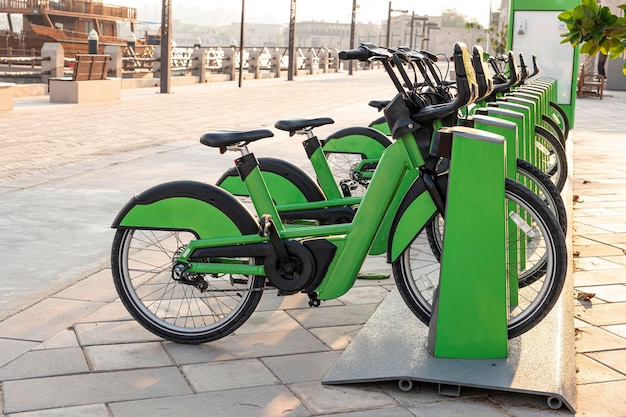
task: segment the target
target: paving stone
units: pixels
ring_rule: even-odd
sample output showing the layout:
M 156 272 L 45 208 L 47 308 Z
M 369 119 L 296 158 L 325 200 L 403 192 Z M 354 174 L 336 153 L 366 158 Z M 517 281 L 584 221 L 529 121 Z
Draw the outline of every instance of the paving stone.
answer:
M 395 408 L 379 408 L 371 410 L 366 410 L 346 413 L 332 414 L 332 417 L 397 417 L 414 417 L 414 414 L 407 410 L 406 409 L 394 407 Z
M 609 233 L 611 234 L 591 235 L 585 235 L 581 237 L 591 241 L 599 242 L 607 244 L 623 244 L 626 240 L 626 233 Z M 605 202 L 601 204 L 606 204 Z
M 39 350 L 34 350 L 26 353 L 0 369 L 0 381 L 6 381 L 16 379 L 21 379 L 60 375 L 76 374 L 90 372 L 81 349 L 78 347 L 67 348 Z
M 617 211 L 606 208 L 585 208 L 576 210 L 576 217 L 578 218 L 581 216 L 593 216 L 591 217 L 600 216 L 619 216 L 621 213 Z
M 189 365 L 182 366 L 181 369 L 193 387 L 196 392 L 219 391 L 237 388 L 238 389 L 250 387 L 279 384 L 280 382 L 260 360 L 256 359 L 227 361 Z
M 115 322 L 93 323 L 76 324 L 74 328 L 81 346 L 86 346 L 104 344 L 113 344 L 154 341 L 162 341 L 163 339 L 153 334 L 134 321 L 119 321 Z
M 110 269 L 104 269 L 55 294 L 54 298 L 102 302 L 110 302 L 116 299 L 117 295 L 112 278 Z
M 506 409 L 516 417 L 540 417 L 547 416 L 545 417 L 563 416 L 565 417 L 572 416 L 572 413 L 564 406 L 557 410 L 553 410 L 546 407 L 546 409 L 539 409 L 528 407 L 513 406 L 511 407 L 506 407 Z
M 57 409 L 40 410 L 29 412 L 11 414 L 11 417 L 110 417 L 107 408 L 104 404 L 96 404 L 96 405 L 56 408 Z
M 0 367 L 1 367 L 14 360 L 27 352 L 32 349 L 39 344 L 38 342 L 26 341 L 7 339 L 0 339 Z
M 306 382 L 293 384 L 289 386 L 290 390 L 296 394 L 302 401 L 309 408 L 316 414 L 322 414 L 343 413 L 368 409 L 373 408 L 379 408 L 392 407 L 397 405 L 394 399 L 378 387 L 372 384 L 338 385 L 333 386 L 323 385 L 317 382 Z
M 593 226 L 582 224 L 575 224 L 573 227 L 573 231 L 575 234 L 582 235 L 590 235 L 605 234 L 609 234 L 612 232 L 611 231 Z
M 623 393 L 626 392 L 626 380 L 593 384 L 586 384 L 578 385 L 577 390 L 577 408 L 576 406 L 577 415 L 588 417 L 622 416 L 626 407 L 626 398 Z
M 602 382 L 614 381 L 624 379 L 624 375 L 596 360 L 592 358 L 596 353 L 592 352 L 587 354 L 576 354 L 577 374 L 577 385 Z
M 603 329 L 615 334 L 625 339 L 626 339 L 626 324 L 621 324 L 617 325 L 603 326 Z
M 307 295 L 302 293 L 294 294 L 294 295 L 278 297 L 275 292 L 265 291 L 260 302 L 255 311 L 257 312 L 264 311 L 286 310 L 296 308 L 307 308 L 309 299 Z
M 601 270 L 620 269 L 624 266 L 616 262 L 611 261 L 606 258 L 594 257 L 587 257 L 585 258 L 578 258 L 574 259 L 574 266 L 575 270 L 582 270 L 586 271 L 595 270 Z
M 623 285 L 606 285 L 596 286 L 576 287 L 578 290 L 590 293 L 596 293 L 595 297 L 608 302 L 626 302 L 626 285 Z M 626 318 L 623 320 L 626 321 Z
M 330 348 L 334 350 L 342 350 L 346 348 L 362 327 L 362 325 L 352 325 L 348 326 L 335 326 L 311 329 L 309 331 Z
M 594 359 L 599 362 L 613 369 L 622 374 L 622 377 L 619 379 L 626 379 L 626 361 L 624 360 L 626 357 L 626 340 L 624 340 L 624 348 L 617 350 L 607 350 L 599 352 L 590 352 L 586 355 Z
M 34 348 L 34 350 L 39 350 L 54 349 L 65 348 L 78 347 L 79 345 L 74 331 L 66 329 L 60 332 L 53 336 Z
M 462 416 L 467 417 L 501 417 L 510 416 L 507 412 L 487 399 L 458 399 L 454 400 L 449 400 L 432 403 L 427 403 L 413 407 L 409 407 L 410 411 L 417 415 L 422 415 L 432 417 Z
M 386 289 L 378 285 L 374 286 L 352 287 L 345 295 L 341 296 L 338 300 L 347 305 L 360 304 L 378 304 L 384 300 L 389 293 Z
M 246 388 L 166 398 L 158 398 L 140 401 L 118 402 L 109 405 L 113 417 L 135 417 L 139 416 L 162 417 L 182 416 L 189 417 L 205 417 L 209 416 L 232 417 L 257 417 L 262 416 L 307 417 L 312 415 L 288 389 L 279 385 L 252 388 Z
M 39 341 L 43 341 L 54 335 L 65 328 L 69 327 L 77 320 L 87 315 L 103 305 L 101 303 L 82 301 L 72 301 L 48 298 L 22 312 L 11 317 L 0 323 L 0 333 L 3 337 Z
M 84 348 L 85 355 L 90 363 L 92 370 L 96 372 L 155 367 L 164 367 L 173 365 L 171 360 L 160 343 L 154 342 L 147 343 L 133 343 L 117 345 L 110 345 L 88 346 Z
M 624 317 L 626 317 L 626 303 L 604 303 L 606 304 L 593 305 L 593 308 L 587 308 L 575 307 L 575 317 L 576 317 L 586 322 L 598 326 L 624 324 Z
M 255 312 L 246 322 L 246 323 L 236 330 L 236 334 L 251 334 L 271 332 L 290 331 L 299 329 L 303 329 L 299 324 L 283 311 L 266 311 L 264 312 Z
M 107 322 L 130 321 L 134 320 L 121 301 L 117 300 L 117 301 L 105 304 L 103 306 L 87 316 L 77 321 L 77 323 L 88 323 Z
M 574 286 L 588 286 L 601 285 L 620 284 L 624 283 L 626 275 L 626 268 L 621 268 L 619 269 L 591 271 L 578 271 L 573 274 L 574 278 Z
M 585 353 L 602 350 L 613 349 L 621 349 L 626 348 L 626 339 L 622 338 L 599 327 L 587 327 L 576 330 L 576 348 L 578 352 Z
M 261 359 L 269 369 L 285 384 L 309 381 L 321 381 L 328 372 L 336 363 L 341 353 L 339 352 L 329 351 L 331 352 L 324 352 L 281 356 L 264 358 Z
M 377 307 L 377 304 L 366 304 L 362 305 L 357 305 L 322 307 L 316 309 L 296 310 L 289 310 L 287 313 L 300 323 L 307 329 L 332 326 L 363 324 L 366 322 Z
M 277 356 L 292 354 L 328 351 L 327 347 L 305 330 L 296 330 L 288 332 L 281 332 L 244 335 L 230 335 L 216 341 L 199 345 L 184 345 L 167 342 L 163 345 L 178 365 L 260 357 Z
M 593 244 L 583 245 L 576 245 L 575 254 L 578 258 L 591 257 L 619 256 L 624 254 L 624 250 L 618 247 L 608 244 L 598 243 Z
M 177 368 L 163 368 L 105 373 L 90 374 L 29 379 L 3 382 L 2 387 L 6 414 L 13 413 L 63 407 L 114 402 L 138 399 L 164 397 L 188 394 L 192 391 Z

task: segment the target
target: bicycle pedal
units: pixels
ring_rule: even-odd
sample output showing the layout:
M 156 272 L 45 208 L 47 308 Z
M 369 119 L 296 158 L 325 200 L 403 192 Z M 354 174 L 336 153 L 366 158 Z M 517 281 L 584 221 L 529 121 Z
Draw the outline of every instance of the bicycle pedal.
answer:
M 357 181 L 351 180 L 342 180 L 340 183 L 340 184 L 343 188 L 344 184 L 348 189 L 352 190 L 356 190 L 358 188 L 359 184 Z
M 267 237 L 270 235 L 270 231 L 273 224 L 272 221 L 271 215 L 267 214 L 263 214 L 265 215 L 262 215 L 259 221 L 259 230 L 258 232 L 259 236 L 263 237 Z

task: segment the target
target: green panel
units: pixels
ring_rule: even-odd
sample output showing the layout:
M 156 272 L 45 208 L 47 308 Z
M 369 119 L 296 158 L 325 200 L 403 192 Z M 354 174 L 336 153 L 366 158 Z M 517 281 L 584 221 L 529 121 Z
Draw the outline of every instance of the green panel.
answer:
M 498 103 L 498 108 L 514 111 L 520 113 L 524 118 L 524 125 L 523 130 L 518 130 L 518 157 L 519 157 L 531 163 L 536 164 L 532 157 L 534 155 L 530 150 L 532 141 L 529 138 L 529 132 L 534 132 L 534 123 L 531 117 L 531 110 L 527 107 L 520 104 L 505 101 Z
M 352 135 L 339 138 L 335 138 L 327 142 L 323 147 L 324 152 L 350 153 L 361 154 L 369 159 L 376 158 L 380 158 L 385 148 L 381 143 L 369 137 L 360 135 Z
M 510 11 L 519 10 L 534 10 L 543 11 L 562 10 L 571 9 L 575 7 L 580 4 L 580 0 L 511 0 L 510 5 Z
M 487 116 L 474 116 L 474 126 L 476 129 L 500 135 L 505 139 L 505 145 L 506 177 L 515 180 L 516 178 L 517 155 L 518 137 L 516 124 L 505 120 L 501 120 Z
M 419 175 L 419 170 L 412 170 L 407 172 L 391 204 L 379 229 L 369 254 L 372 255 L 379 255 L 385 253 L 388 247 L 388 240 L 390 233 L 392 224 L 399 207 L 406 194 L 413 183 Z
M 148 205 L 137 205 L 132 208 L 120 223 L 120 227 L 167 229 L 194 230 L 200 238 L 232 236 L 240 236 L 241 234 L 231 219 L 219 209 L 202 201 L 185 197 L 163 199 Z
M 429 349 L 436 357 L 457 358 L 502 358 L 508 355 L 508 335 L 507 328 L 508 306 L 508 291 L 506 273 L 504 185 L 505 181 L 503 137 L 471 129 L 456 129 L 454 134 L 446 211 L 445 234 L 438 299 L 430 326 Z

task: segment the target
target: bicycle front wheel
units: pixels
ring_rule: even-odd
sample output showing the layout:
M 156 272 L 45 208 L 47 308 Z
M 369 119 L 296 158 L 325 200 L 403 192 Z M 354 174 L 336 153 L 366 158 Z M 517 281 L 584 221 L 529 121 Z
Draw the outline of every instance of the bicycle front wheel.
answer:
M 194 344 L 212 341 L 226 336 L 242 325 L 254 311 L 261 297 L 265 277 L 232 275 L 195 274 L 183 279 L 176 279 L 172 271 L 178 257 L 190 240 L 198 238 L 192 233 L 181 231 L 131 229 L 117 229 L 112 250 L 112 269 L 115 286 L 122 302 L 133 317 L 144 327 L 156 335 L 178 343 Z M 242 263 L 254 264 L 254 258 L 237 260 Z
M 507 230 L 507 247 L 516 242 L 516 245 L 525 247 L 525 257 L 512 260 L 508 260 L 507 271 L 518 271 L 519 286 L 519 304 L 510 308 L 508 322 L 508 338 L 519 336 L 532 328 L 548 314 L 556 302 L 565 282 L 567 267 L 567 255 L 564 235 L 558 223 L 545 204 L 535 194 L 516 182 L 507 179 L 505 194 L 509 216 L 516 226 Z M 393 272 L 397 287 L 407 305 L 418 318 L 427 325 L 431 321 L 433 294 L 439 283 L 439 275 L 440 265 L 423 232 L 404 252 L 393 265 Z
M 568 165 L 566 153 L 564 147 L 554 135 L 546 129 L 540 126 L 535 126 L 535 147 L 538 151 L 539 159 L 536 164 L 547 174 L 560 192 L 562 191 L 567 179 L 568 171 Z

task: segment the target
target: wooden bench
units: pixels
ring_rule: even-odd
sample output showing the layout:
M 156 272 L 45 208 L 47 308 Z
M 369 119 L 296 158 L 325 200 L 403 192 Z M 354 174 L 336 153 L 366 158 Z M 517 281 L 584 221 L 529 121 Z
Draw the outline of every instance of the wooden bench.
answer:
M 13 102 L 14 94 L 13 89 L 14 83 L 6 83 L 0 82 L 0 111 L 9 110 L 13 110 Z
M 73 82 L 74 81 L 103 80 L 107 78 L 108 67 L 110 59 L 110 56 L 106 55 L 94 55 L 78 54 L 76 56 L 76 60 L 72 77 Z
M 602 100 L 604 87 L 606 80 L 602 75 L 594 75 L 584 63 L 580 67 L 580 71 L 578 76 L 577 93 L 577 97 L 593 96 L 601 98 Z
M 73 72 L 71 78 L 49 79 L 50 102 L 78 103 L 102 101 L 120 99 L 121 93 L 121 79 L 117 78 L 107 78 L 108 67 L 110 59 L 109 55 L 97 55 L 77 54 Z

